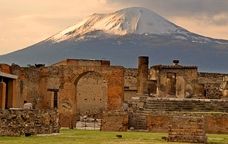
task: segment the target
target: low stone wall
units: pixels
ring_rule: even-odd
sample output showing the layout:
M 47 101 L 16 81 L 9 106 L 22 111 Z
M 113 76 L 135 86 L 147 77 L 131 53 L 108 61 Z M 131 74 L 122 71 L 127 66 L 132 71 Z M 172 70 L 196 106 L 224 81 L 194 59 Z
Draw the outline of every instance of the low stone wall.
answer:
M 129 128 L 132 130 L 147 130 L 147 115 L 142 113 L 135 113 L 129 112 Z
M 53 110 L 1 110 L 0 113 L 0 135 L 3 136 L 16 136 L 25 135 L 26 133 L 34 135 L 35 134 L 45 134 L 58 133 L 60 128 L 59 123 L 59 119 L 58 112 L 57 112 Z
M 169 129 L 168 141 L 173 142 L 180 142 L 197 143 L 207 143 L 207 139 L 205 129 L 205 122 L 203 117 L 185 116 L 179 116 L 173 118 L 171 123 Z
M 228 112 L 228 100 L 224 100 L 208 99 L 184 99 L 166 98 L 149 98 L 144 101 L 144 105 L 143 107 L 145 110 L 153 112 L 154 111 L 177 111 L 186 112 L 184 111 L 191 112 Z
M 168 132 L 169 126 L 171 124 L 173 117 L 182 117 L 186 116 L 197 117 L 201 117 L 203 116 L 205 120 L 205 129 L 207 133 L 215 133 L 220 134 L 222 133 L 227 134 L 228 132 L 228 113 L 197 113 L 171 112 L 154 112 L 147 115 L 147 127 L 149 131 L 154 132 Z
M 199 75 L 198 79 L 199 83 L 204 85 L 206 96 L 205 94 L 206 98 L 211 99 L 218 99 L 222 97 L 222 92 L 220 91 L 220 87 L 223 81 L 223 78 L 227 76 L 228 76 L 228 74 L 214 73 L 199 73 Z
M 128 114 L 126 112 L 110 111 L 108 112 L 103 113 L 102 118 L 101 127 L 101 131 L 127 131 L 128 129 Z

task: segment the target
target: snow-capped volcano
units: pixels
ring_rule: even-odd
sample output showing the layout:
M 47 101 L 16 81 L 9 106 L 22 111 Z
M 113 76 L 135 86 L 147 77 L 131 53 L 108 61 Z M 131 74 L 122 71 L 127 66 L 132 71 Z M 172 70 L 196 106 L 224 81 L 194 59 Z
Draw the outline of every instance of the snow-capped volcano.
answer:
M 14 63 L 22 65 L 42 63 L 45 64 L 52 64 L 64 59 L 72 58 L 85 59 L 104 59 L 111 60 L 112 64 L 121 65 L 127 67 L 134 67 L 138 56 L 143 55 L 150 56 L 151 64 L 169 64 L 174 59 L 180 59 L 182 63 L 186 64 L 199 66 L 199 69 L 205 71 L 211 71 L 228 72 L 228 40 L 222 40 L 214 39 L 189 32 L 189 31 L 174 24 L 150 10 L 143 8 L 134 7 L 120 10 L 113 13 L 105 14 L 93 14 L 77 24 L 43 41 L 26 48 L 6 55 L 0 56 L 0 63 Z
M 51 39 L 57 41 L 61 41 L 75 37 L 79 37 L 91 32 L 98 31 L 102 31 L 106 33 L 115 35 L 138 34 L 168 34 L 177 33 L 185 30 L 168 21 L 154 12 L 145 8 L 135 7 L 132 8 L 128 8 L 117 11 L 113 13 L 107 14 L 94 14 L 85 19 L 81 22 L 67 29 L 52 37 Z

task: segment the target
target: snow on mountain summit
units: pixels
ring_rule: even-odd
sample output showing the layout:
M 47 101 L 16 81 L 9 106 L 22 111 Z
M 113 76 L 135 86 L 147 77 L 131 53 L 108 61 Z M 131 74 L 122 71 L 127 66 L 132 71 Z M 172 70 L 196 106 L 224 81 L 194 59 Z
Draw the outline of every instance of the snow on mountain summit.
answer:
M 79 37 L 90 32 L 97 31 L 102 31 L 106 33 L 115 35 L 138 34 L 150 33 L 153 34 L 166 34 L 175 33 L 179 30 L 177 29 L 183 29 L 165 19 L 154 12 L 145 8 L 135 7 L 131 8 L 127 8 L 117 11 L 113 13 L 105 14 L 94 14 L 85 19 L 81 22 L 69 28 L 50 38 L 51 40 L 60 41 L 61 41 L 75 37 Z

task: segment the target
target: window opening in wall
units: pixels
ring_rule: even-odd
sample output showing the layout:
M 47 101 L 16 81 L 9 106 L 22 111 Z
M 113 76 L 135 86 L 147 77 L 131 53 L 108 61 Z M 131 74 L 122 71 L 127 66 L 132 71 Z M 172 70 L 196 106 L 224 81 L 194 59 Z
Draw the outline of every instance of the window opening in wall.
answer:
M 58 108 L 58 93 L 56 92 L 54 92 L 54 108 Z
M 57 89 L 49 89 L 47 90 L 54 93 L 53 102 L 53 107 L 57 109 L 58 107 L 58 94 L 59 90 Z

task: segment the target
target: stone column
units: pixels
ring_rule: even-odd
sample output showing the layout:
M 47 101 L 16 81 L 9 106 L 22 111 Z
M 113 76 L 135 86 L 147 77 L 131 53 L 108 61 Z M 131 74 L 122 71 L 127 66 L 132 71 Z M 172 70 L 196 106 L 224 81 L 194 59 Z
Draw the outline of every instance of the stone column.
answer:
M 149 57 L 144 56 L 140 56 L 138 59 L 138 70 L 137 85 L 137 92 L 139 95 L 143 95 L 148 93 L 148 78 L 149 70 L 148 72 L 149 61 Z
M 6 95 L 6 83 L 2 81 L 1 83 L 0 81 L 0 107 L 3 111 L 5 109 Z

